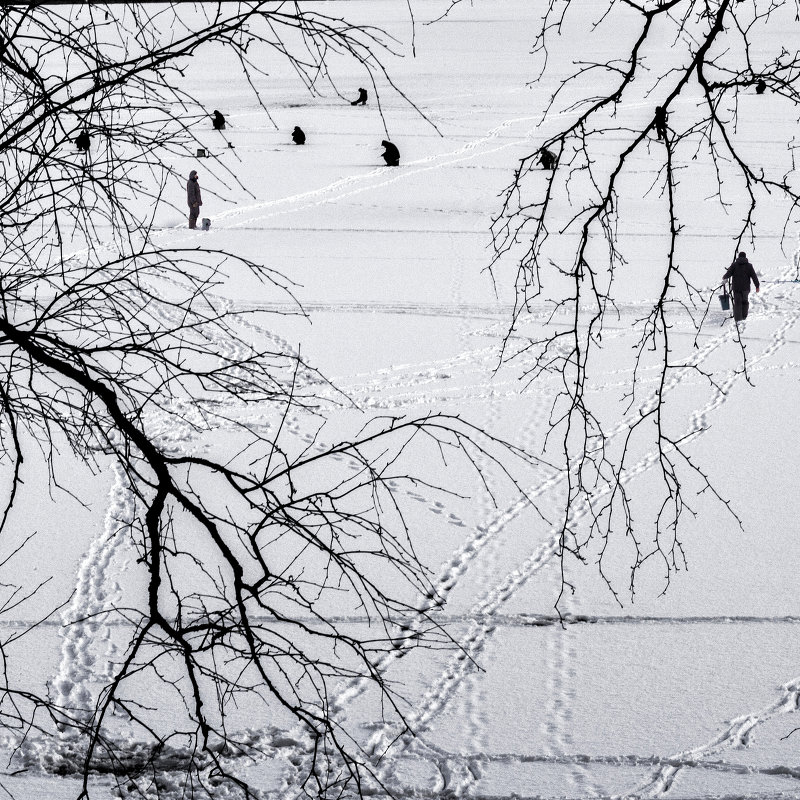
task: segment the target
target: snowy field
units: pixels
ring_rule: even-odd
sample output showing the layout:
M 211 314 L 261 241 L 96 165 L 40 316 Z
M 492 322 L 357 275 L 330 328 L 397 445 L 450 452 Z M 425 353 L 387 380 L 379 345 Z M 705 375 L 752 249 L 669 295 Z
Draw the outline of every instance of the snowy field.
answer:
M 564 498 L 564 474 L 543 466 L 529 471 L 527 488 L 549 523 L 506 488 L 497 508 L 484 498 L 450 498 L 421 489 L 409 495 L 413 538 L 447 602 L 439 614 L 463 650 L 421 651 L 384 663 L 388 675 L 401 683 L 415 737 L 400 737 L 379 767 L 397 797 L 487 798 L 800 798 L 800 716 L 800 620 L 797 464 L 800 357 L 800 289 L 791 252 L 784 256 L 768 219 L 749 254 L 763 282 L 743 331 L 752 386 L 744 379 L 734 327 L 715 301 L 696 349 L 690 329 L 677 321 L 673 336 L 696 365 L 715 371 L 722 394 L 689 369 L 673 372 L 667 389 L 675 418 L 686 432 L 704 428 L 689 446 L 743 524 L 706 496 L 695 498 L 682 536 L 689 568 L 675 575 L 666 593 L 660 569 L 643 570 L 634 600 L 627 591 L 627 552 L 619 547 L 620 608 L 592 564 L 570 567 L 569 579 L 577 589 L 562 601 L 563 626 L 553 608 L 562 584 L 554 530 Z M 485 269 L 490 259 L 489 225 L 518 159 L 536 149 L 544 134 L 539 125 L 553 83 L 526 84 L 535 73 L 529 53 L 538 13 L 530 0 L 480 0 L 459 5 L 448 18 L 428 27 L 417 9 L 416 56 L 390 61 L 392 76 L 430 121 L 389 90 L 380 96 L 389 136 L 402 152 L 400 168 L 382 167 L 380 140 L 387 138 L 376 102 L 357 108 L 333 94 L 311 98 L 286 70 L 261 86 L 277 131 L 221 53 L 191 64 L 185 80 L 209 109 L 220 108 L 230 123 L 223 135 L 198 126 L 197 141 L 212 157 L 176 163 L 181 174 L 198 169 L 211 232 L 186 229 L 182 185 L 172 185 L 176 208 L 159 211 L 157 241 L 185 247 L 208 245 L 261 261 L 290 278 L 310 319 L 275 316 L 251 336 L 297 348 L 362 410 L 338 410 L 331 390 L 329 412 L 334 426 L 371 414 L 451 411 L 533 452 L 542 452 L 556 380 L 548 377 L 528 386 L 522 358 L 496 370 L 513 303 L 513 266 L 499 266 L 495 286 Z M 122 478 L 111 471 L 96 486 L 92 508 L 70 510 L 67 520 L 45 501 L 25 513 L 41 534 L 33 544 L 38 576 L 55 575 L 41 602 L 60 603 L 75 592 L 62 618 L 77 618 L 138 589 L 129 579 L 133 555 L 113 533 L 127 506 Z M 34 682 L 47 681 L 66 698 L 91 697 L 105 672 L 118 632 L 94 625 L 45 625 L 20 641 Z M 630 328 L 656 295 L 665 226 L 644 202 L 627 225 L 640 255 L 623 276 L 624 298 L 617 323 L 604 337 L 607 403 L 624 420 L 616 399 L 630 377 Z M 298 731 L 280 717 L 254 720 L 238 708 L 235 721 L 265 750 L 265 760 L 237 767 L 272 797 L 290 797 L 303 758 Z M 335 708 L 375 749 L 398 734 L 360 685 L 341 685 Z M 45 746 L 28 752 L 29 772 L 1 780 L 16 797 L 74 798 L 77 782 L 44 774 Z M 719 282 L 733 246 L 708 227 L 695 235 L 691 276 L 709 297 Z M 381 24 L 407 43 L 411 33 L 407 8 L 393 0 L 348 3 L 357 19 Z M 234 304 L 248 300 L 274 310 L 290 309 L 286 299 L 232 272 L 219 290 Z M 767 149 L 791 139 L 790 126 L 761 107 L 752 145 Z M 521 338 L 558 323 L 534 306 L 514 334 Z M 645 493 L 653 454 L 641 452 L 630 480 Z M 342 64 L 338 85 L 354 98 L 364 75 Z M 164 431 L 179 448 L 199 446 L 188 428 Z M 312 420 L 288 420 L 299 442 L 311 437 Z M 686 215 L 701 218 L 711 204 L 698 197 Z M 307 133 L 304 148 L 289 140 L 295 124 Z M 241 421 L 259 425 L 259 409 L 246 408 Z M 644 159 L 640 180 L 653 180 Z M 234 173 L 246 191 L 225 176 Z

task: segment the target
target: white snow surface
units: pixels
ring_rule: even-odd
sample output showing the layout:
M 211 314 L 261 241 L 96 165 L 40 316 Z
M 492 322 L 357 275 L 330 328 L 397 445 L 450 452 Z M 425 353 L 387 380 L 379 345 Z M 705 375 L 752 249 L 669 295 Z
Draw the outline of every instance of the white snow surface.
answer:
M 552 528 L 511 493 L 497 509 L 484 498 L 443 500 L 418 490 L 413 537 L 448 601 L 441 614 L 466 652 L 425 651 L 387 664 L 388 673 L 403 684 L 415 737 L 400 738 L 381 769 L 398 797 L 529 798 L 639 797 L 684 798 L 800 797 L 800 733 L 786 737 L 800 722 L 800 623 L 797 455 L 800 427 L 796 400 L 800 375 L 800 289 L 791 252 L 783 256 L 768 224 L 751 257 L 764 281 L 745 328 L 751 385 L 745 381 L 732 325 L 715 306 L 694 355 L 695 363 L 714 370 L 726 393 L 720 394 L 689 369 L 674 376 L 670 393 L 685 431 L 708 425 L 690 446 L 722 494 L 732 498 L 743 528 L 718 504 L 700 497 L 682 535 L 690 568 L 677 574 L 665 594 L 659 570 L 643 573 L 635 599 L 626 594 L 625 549 L 619 548 L 621 609 L 591 565 L 572 569 L 563 626 L 553 610 L 561 582 Z M 183 173 L 198 168 L 211 232 L 189 231 L 176 210 L 160 212 L 158 239 L 175 246 L 212 245 L 265 263 L 300 284 L 296 293 L 312 320 L 275 316 L 273 328 L 252 331 L 298 349 L 368 413 L 452 411 L 535 452 L 543 443 L 555 382 L 521 382 L 519 365 L 495 370 L 513 299 L 513 270 L 500 270 L 495 288 L 486 272 L 489 223 L 519 157 L 536 150 L 544 101 L 554 86 L 525 83 L 536 72 L 528 54 L 538 11 L 529 0 L 494 0 L 459 5 L 445 21 L 416 28 L 416 56 L 389 62 L 394 78 L 442 132 L 387 89 L 381 97 L 389 135 L 402 152 L 399 169 L 381 167 L 379 143 L 386 135 L 374 96 L 366 107 L 354 107 L 332 94 L 313 98 L 281 68 L 262 87 L 278 131 L 258 107 L 234 66 L 218 53 L 191 65 L 186 82 L 210 108 L 221 108 L 231 123 L 224 136 L 198 127 L 198 146 L 207 146 L 213 158 L 177 164 Z M 113 533 L 130 510 L 122 476 L 112 471 L 96 483 L 94 513 L 78 510 L 68 518 L 41 510 L 39 571 L 57 575 L 48 597 L 62 601 L 74 590 L 64 621 L 97 611 L 120 591 L 133 556 Z M 23 640 L 26 670 L 65 701 L 83 699 L 107 673 L 116 635 L 100 624 L 44 627 Z M 644 217 L 632 231 L 642 239 L 639 259 L 626 274 L 619 323 L 606 337 L 608 392 L 629 379 L 630 325 L 655 295 L 664 227 Z M 279 720 L 248 719 L 243 711 L 240 722 L 271 756 L 241 770 L 271 797 L 291 797 L 298 762 L 297 731 Z M 358 686 L 342 686 L 338 709 L 376 743 L 396 735 Z M 708 293 L 718 283 L 731 245 L 710 230 L 695 239 L 693 274 Z M 67 798 L 77 795 L 75 780 L 36 773 L 1 779 L 19 797 Z M 347 8 L 409 40 L 410 24 L 404 3 L 364 0 Z M 248 301 L 280 309 L 286 301 L 237 273 L 220 288 L 233 304 Z M 552 521 L 563 500 L 562 475 L 541 470 L 528 488 Z M 782 146 L 791 136 L 788 123 L 768 119 L 756 132 Z M 214 177 L 216 163 L 232 169 L 253 197 Z M 341 66 L 340 87 L 366 85 L 354 66 Z M 643 453 L 632 481 L 646 482 L 653 454 Z M 534 308 L 521 333 L 532 334 L 546 317 Z M 288 135 L 295 124 L 308 134 L 305 147 L 294 147 Z M 177 447 L 191 446 L 188 430 L 168 432 Z M 258 410 L 248 409 L 247 424 L 259 424 Z M 175 185 L 175 203 L 182 208 L 182 186 Z M 703 215 L 700 197 L 690 213 Z

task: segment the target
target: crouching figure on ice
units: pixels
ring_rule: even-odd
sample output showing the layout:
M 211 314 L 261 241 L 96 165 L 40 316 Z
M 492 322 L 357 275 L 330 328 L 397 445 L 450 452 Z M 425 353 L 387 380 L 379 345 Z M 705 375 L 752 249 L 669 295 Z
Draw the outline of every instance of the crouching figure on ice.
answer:
M 218 110 L 214 110 L 212 120 L 212 125 L 214 130 L 222 131 L 226 128 L 226 121 L 224 115 Z
M 79 152 L 88 152 L 90 148 L 90 135 L 86 130 L 82 130 L 78 135 L 74 141 L 74 142 Z
M 744 252 L 740 252 L 723 276 L 723 280 L 732 279 L 733 309 L 735 322 L 741 321 L 747 318 L 749 309 L 749 296 L 751 281 L 755 284 L 757 294 L 760 290 L 760 285 L 753 266 L 749 261 Z
M 350 103 L 352 106 L 361 105 L 366 105 L 368 97 L 366 89 L 362 88 L 358 88 L 358 98 Z
M 544 170 L 553 170 L 555 166 L 556 156 L 549 150 L 543 147 L 539 151 L 539 162 Z
M 394 144 L 387 140 L 383 140 L 381 144 L 385 149 L 382 156 L 387 166 L 399 166 L 400 156 L 399 150 Z
M 666 140 L 668 135 L 667 120 L 668 115 L 666 109 L 661 106 L 656 106 L 655 111 L 655 124 L 658 140 Z

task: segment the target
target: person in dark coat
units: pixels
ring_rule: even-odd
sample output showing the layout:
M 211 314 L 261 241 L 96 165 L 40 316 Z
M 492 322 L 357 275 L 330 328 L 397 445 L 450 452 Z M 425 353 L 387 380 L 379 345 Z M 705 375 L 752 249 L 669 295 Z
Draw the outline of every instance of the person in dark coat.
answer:
M 187 200 L 189 208 L 189 229 L 196 229 L 196 224 L 199 214 L 200 207 L 202 206 L 202 200 L 197 171 L 192 170 L 187 181 Z
M 225 118 L 219 110 L 214 110 L 212 120 L 212 125 L 215 130 L 224 130 L 226 126 Z
M 292 133 L 292 138 L 293 142 L 297 145 L 305 145 L 306 137 L 304 132 L 299 126 L 295 126 Z
M 732 279 L 733 306 L 734 318 L 737 322 L 747 318 L 749 309 L 749 296 L 751 280 L 756 288 L 756 292 L 760 292 L 760 285 L 753 266 L 749 261 L 744 252 L 740 252 L 723 276 L 723 280 Z
M 554 168 L 556 156 L 546 148 L 542 148 L 539 152 L 539 160 L 541 165 L 544 170 L 553 170 Z
M 382 154 L 387 166 L 399 166 L 400 154 L 398 149 L 394 144 L 384 139 L 381 144 L 385 149 Z
M 764 93 L 767 87 L 766 82 L 761 78 L 756 85 L 756 93 L 760 95 Z
M 661 106 L 656 106 L 655 113 L 655 124 L 657 135 L 659 140 L 664 140 L 667 136 L 667 112 L 665 108 Z
M 366 89 L 362 88 L 358 89 L 359 94 L 357 99 L 351 102 L 351 106 L 362 105 L 366 105 L 368 96 Z
M 90 137 L 87 131 L 83 129 L 75 139 L 75 144 L 77 148 L 80 152 L 88 152 L 90 147 Z

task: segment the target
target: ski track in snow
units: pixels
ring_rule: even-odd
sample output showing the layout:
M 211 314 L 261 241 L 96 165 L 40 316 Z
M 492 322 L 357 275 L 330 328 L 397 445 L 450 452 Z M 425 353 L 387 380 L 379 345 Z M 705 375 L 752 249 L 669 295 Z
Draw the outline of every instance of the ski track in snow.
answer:
M 215 226 L 222 229 L 249 226 L 286 213 L 292 213 L 328 203 L 333 203 L 352 196 L 384 187 L 419 174 L 518 146 L 522 142 L 529 141 L 536 131 L 535 126 L 520 136 L 516 136 L 505 143 L 497 144 L 500 135 L 514 126 L 537 121 L 541 115 L 528 115 L 503 121 L 479 138 L 470 140 L 461 146 L 448 152 L 435 154 L 422 159 L 404 162 L 401 168 L 379 166 L 366 173 L 344 177 L 318 188 L 274 199 L 238 206 L 215 216 Z M 205 232 L 190 234 L 182 223 L 174 228 L 166 228 L 153 234 L 156 238 L 184 231 L 183 239 L 200 239 Z M 241 216 L 247 219 L 237 221 Z

